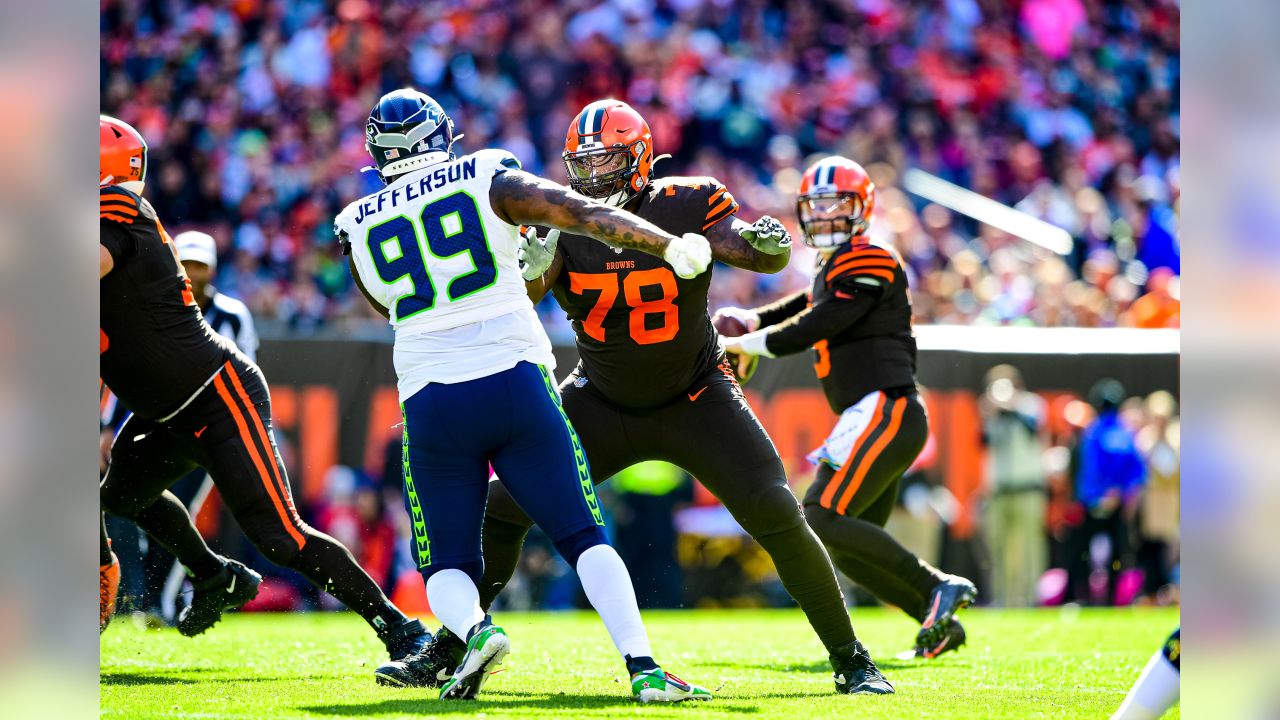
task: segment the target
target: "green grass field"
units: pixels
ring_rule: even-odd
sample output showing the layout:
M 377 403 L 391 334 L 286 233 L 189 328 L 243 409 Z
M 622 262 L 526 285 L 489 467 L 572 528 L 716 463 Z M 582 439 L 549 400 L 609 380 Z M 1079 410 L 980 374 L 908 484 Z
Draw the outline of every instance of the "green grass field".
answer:
M 478 702 L 441 703 L 433 690 L 397 690 L 375 686 L 371 671 L 383 658 L 381 646 L 360 619 L 350 614 L 242 615 L 230 617 L 203 637 L 188 640 L 173 630 L 148 631 L 118 617 L 101 640 L 101 706 L 103 716 L 122 718 L 413 718 L 468 714 L 491 718 L 683 717 L 834 718 L 1106 718 L 1116 708 L 1144 663 L 1179 622 L 1176 609 L 990 611 L 972 609 L 961 614 L 970 638 L 967 647 L 933 662 L 894 660 L 915 635 L 913 625 L 893 610 L 854 610 L 855 627 L 898 692 L 891 696 L 834 696 L 825 655 L 798 611 L 700 611 L 645 613 L 657 659 L 668 669 L 718 692 L 710 703 L 669 707 L 639 706 L 630 701 L 625 672 L 597 618 L 588 613 L 504 614 L 495 619 L 510 633 L 513 648 L 502 672 L 491 678 Z

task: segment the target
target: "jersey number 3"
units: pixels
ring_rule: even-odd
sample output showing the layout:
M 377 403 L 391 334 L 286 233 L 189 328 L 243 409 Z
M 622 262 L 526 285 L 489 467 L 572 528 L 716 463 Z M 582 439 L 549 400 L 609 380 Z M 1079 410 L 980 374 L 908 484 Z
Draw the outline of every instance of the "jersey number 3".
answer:
M 469 253 L 474 269 L 455 277 L 448 282 L 447 293 L 451 302 L 493 286 L 498 273 L 475 200 L 464 192 L 458 192 L 423 207 L 420 218 L 426 237 L 426 249 L 437 258 L 443 259 L 465 252 Z M 416 227 L 410 218 L 400 214 L 369 229 L 367 241 L 374 267 L 383 283 L 392 284 L 406 277 L 412 281 L 412 289 L 395 300 L 391 309 L 398 322 L 435 307 L 437 290 L 429 274 Z
M 638 344 L 645 345 L 669 341 L 677 335 L 679 328 L 678 307 L 673 303 L 679 293 L 675 278 L 670 269 L 666 267 L 629 272 L 621 284 L 627 306 L 631 308 L 629 319 L 630 336 Z M 583 273 L 569 272 L 570 292 L 581 295 L 588 291 L 599 292 L 598 298 L 584 323 L 584 331 L 598 342 L 606 342 L 604 323 L 606 316 L 613 306 L 619 291 L 619 277 L 617 273 Z M 643 289 L 654 287 L 660 290 L 662 296 L 647 300 L 643 296 Z M 648 327 L 648 317 L 659 316 L 659 322 L 653 327 Z

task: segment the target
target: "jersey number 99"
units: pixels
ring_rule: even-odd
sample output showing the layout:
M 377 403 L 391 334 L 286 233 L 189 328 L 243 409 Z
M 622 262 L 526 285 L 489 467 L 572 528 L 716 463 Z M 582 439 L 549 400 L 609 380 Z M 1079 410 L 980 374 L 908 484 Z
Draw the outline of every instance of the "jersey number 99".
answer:
M 474 269 L 451 278 L 446 289 L 449 301 L 459 300 L 492 286 L 496 280 L 497 270 L 475 199 L 465 192 L 459 192 L 424 206 L 420 215 L 421 226 L 426 236 L 425 248 L 433 256 L 442 260 L 465 252 L 469 253 Z M 395 300 L 390 309 L 395 321 L 402 321 L 434 307 L 436 302 L 437 289 L 428 271 L 416 225 L 406 215 L 398 215 L 369 229 L 367 241 L 374 267 L 380 279 L 390 285 L 408 276 L 412 284 L 411 290 Z

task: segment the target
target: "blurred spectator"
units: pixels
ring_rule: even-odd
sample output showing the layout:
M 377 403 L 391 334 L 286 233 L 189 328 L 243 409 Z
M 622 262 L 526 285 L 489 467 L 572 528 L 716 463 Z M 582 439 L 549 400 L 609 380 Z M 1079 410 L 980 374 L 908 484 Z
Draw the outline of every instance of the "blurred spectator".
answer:
M 1147 284 L 1149 291 L 1134 302 L 1124 317 L 1122 323 L 1130 326 L 1144 328 L 1159 328 L 1180 327 L 1180 317 L 1179 280 L 1170 269 L 1162 267 L 1151 272 Z
M 918 322 L 1115 326 L 1151 268 L 1180 269 L 1177 223 L 1180 95 L 1178 0 L 905 0 L 894 2 L 717 3 L 704 0 L 524 0 L 514 3 L 491 0 L 336 0 L 203 3 L 196 0 L 102 0 L 101 109 L 136 125 L 152 145 L 152 198 L 174 232 L 194 223 L 217 228 L 225 289 L 244 299 L 259 319 L 301 334 L 328 326 L 381 322 L 356 296 L 330 233 L 331 218 L 347 203 L 379 186 L 362 146 L 366 114 L 381 92 L 413 84 L 439 99 L 466 135 L 463 150 L 506 147 L 533 172 L 564 181 L 560 153 L 568 120 L 586 102 L 611 94 L 629 101 L 648 117 L 658 153 L 671 153 L 657 174 L 714 174 L 729 186 L 749 219 L 770 212 L 791 225 L 799 170 L 816 153 L 844 152 L 868 167 L 881 190 L 874 233 L 878 242 L 898 248 L 910 271 Z M 1076 253 L 1060 257 L 900 192 L 898 180 L 909 166 L 923 169 L 1064 227 L 1076 240 Z M 749 306 L 807 284 L 810 253 L 800 248 L 789 270 L 773 277 L 720 268 L 711 303 Z M 548 299 L 539 310 L 555 341 L 569 338 L 564 316 Z M 1103 252 L 1110 272 L 1087 274 L 1084 260 Z
M 1077 598 L 1088 584 L 1091 557 L 1095 554 L 1104 555 L 1106 579 L 1105 604 L 1114 602 L 1117 581 L 1125 555 L 1129 550 L 1129 535 L 1138 497 L 1146 478 L 1145 462 L 1136 445 L 1136 429 L 1125 422 L 1120 412 L 1125 390 L 1118 381 L 1108 378 L 1098 381 L 1090 391 L 1089 400 L 1096 413 L 1096 418 L 1085 430 L 1080 440 L 1076 486 L 1077 496 L 1085 511 L 1085 516 L 1075 536 L 1069 592 Z M 1104 536 L 1108 545 L 1105 553 L 1095 553 L 1095 541 Z
M 987 478 L 990 497 L 986 517 L 994 569 L 994 603 L 1001 606 L 1028 607 L 1037 605 L 1036 583 L 1044 572 L 1048 558 L 1046 535 L 1046 491 L 1043 458 L 1045 451 L 1045 403 L 1039 396 L 1026 391 L 1020 371 L 1009 365 L 999 365 L 989 371 L 986 378 L 986 390 L 979 402 L 983 417 L 983 437 L 987 450 Z
M 1145 403 L 1146 424 L 1138 434 L 1137 445 L 1146 462 L 1148 477 L 1138 509 L 1137 524 L 1138 545 L 1137 558 L 1144 575 L 1143 593 L 1147 598 L 1165 603 L 1173 598 L 1159 596 L 1174 581 L 1171 571 L 1176 562 L 1180 533 L 1180 424 L 1177 418 L 1177 402 L 1169 392 L 1159 391 L 1149 396 Z

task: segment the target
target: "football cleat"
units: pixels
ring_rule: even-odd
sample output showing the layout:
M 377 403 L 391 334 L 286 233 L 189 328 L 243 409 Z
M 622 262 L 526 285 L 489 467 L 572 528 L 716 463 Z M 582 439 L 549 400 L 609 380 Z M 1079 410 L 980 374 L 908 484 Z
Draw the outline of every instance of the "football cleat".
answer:
M 962 577 L 950 575 L 931 591 L 928 607 L 928 612 L 916 639 L 916 646 L 937 647 L 943 640 L 947 632 L 947 624 L 958 611 L 973 604 L 977 596 L 977 590 L 972 582 Z
M 458 637 L 442 627 L 432 639 L 427 635 L 427 641 L 418 651 L 383 664 L 375 670 L 375 677 L 378 684 L 391 687 L 439 687 L 449 680 L 455 668 L 461 665 L 467 647 Z
M 440 699 L 474 700 L 490 673 L 491 669 L 499 665 L 509 652 L 510 646 L 509 639 L 502 628 L 493 624 L 488 616 L 471 630 L 463 659 L 453 674 L 441 688 Z
M 958 620 L 953 618 L 948 622 L 939 626 L 941 629 L 940 638 L 934 645 L 927 645 L 917 644 L 914 649 L 900 654 L 898 659 L 933 659 L 947 652 L 957 650 L 966 643 L 966 635 L 964 629 Z
M 212 577 L 194 585 L 191 603 L 180 612 L 176 624 L 180 634 L 191 637 L 201 634 L 219 621 L 224 611 L 241 607 L 256 597 L 262 579 L 260 575 L 241 563 L 228 559 L 223 569 Z
M 110 564 L 100 566 L 100 635 L 104 632 L 115 612 L 120 581 L 120 566 L 117 556 L 112 551 Z
M 843 646 L 830 655 L 830 661 L 833 667 L 836 692 L 842 694 L 891 694 L 895 692 L 893 687 L 877 667 L 866 650 L 856 639 L 853 643 Z
M 712 699 L 712 693 L 703 687 L 686 682 L 674 675 L 659 668 L 631 674 L 631 686 L 633 697 L 641 703 L 674 703 L 689 700 L 698 700 L 703 701 Z
M 432 637 L 420 621 L 413 619 L 406 619 L 395 626 L 378 633 L 378 637 L 384 644 L 392 660 L 401 660 L 420 652 L 430 644 Z

